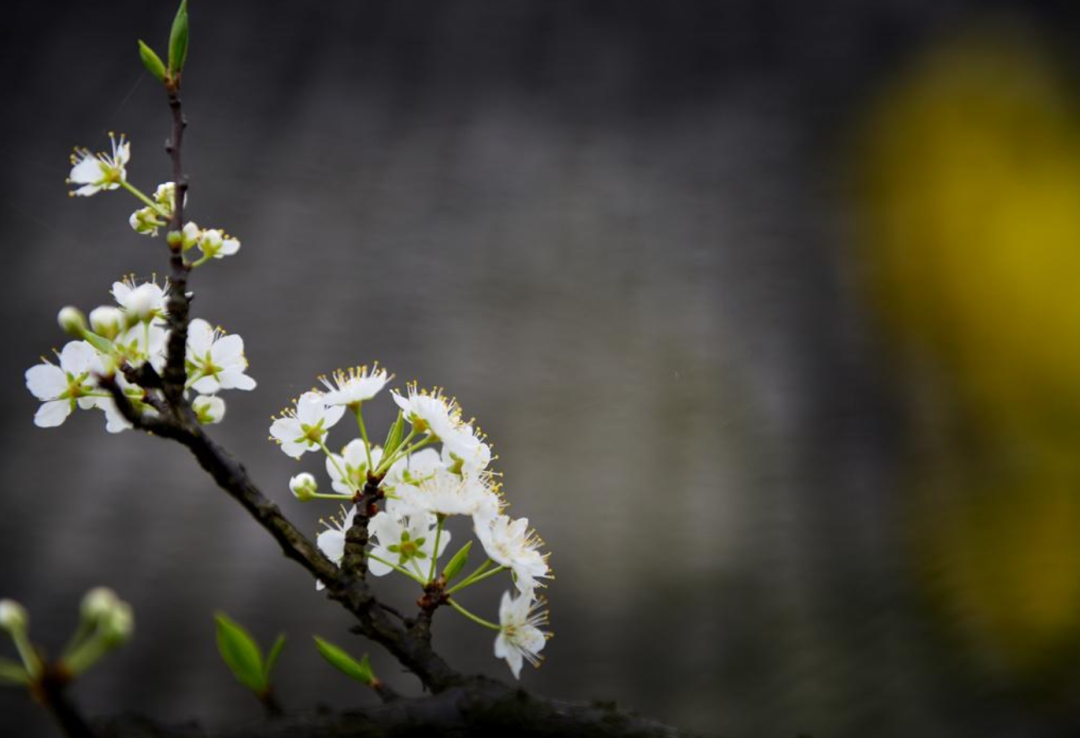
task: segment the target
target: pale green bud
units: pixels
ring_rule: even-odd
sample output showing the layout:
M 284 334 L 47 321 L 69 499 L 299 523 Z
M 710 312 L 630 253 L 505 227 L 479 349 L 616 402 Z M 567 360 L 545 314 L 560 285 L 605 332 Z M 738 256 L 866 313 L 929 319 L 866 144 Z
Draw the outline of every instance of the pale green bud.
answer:
M 87 330 L 86 318 L 80 310 L 72 306 L 68 306 L 61 309 L 57 319 L 60 326 L 65 332 L 73 336 L 81 338 Z
M 0 602 L 0 628 L 10 633 L 22 632 L 26 630 L 29 621 L 28 614 L 24 607 L 16 601 L 9 599 L 2 599 Z
M 91 311 L 89 315 L 90 326 L 95 333 L 111 341 L 115 339 L 124 328 L 125 317 L 121 309 L 111 306 L 101 306 Z
M 80 613 L 84 620 L 95 623 L 102 622 L 109 618 L 114 610 L 121 603 L 113 590 L 105 587 L 97 587 L 86 593 L 81 602 Z
M 299 501 L 304 502 L 311 500 L 317 491 L 318 487 L 317 482 L 314 476 L 307 472 L 303 472 L 290 479 L 289 486 L 293 494 Z

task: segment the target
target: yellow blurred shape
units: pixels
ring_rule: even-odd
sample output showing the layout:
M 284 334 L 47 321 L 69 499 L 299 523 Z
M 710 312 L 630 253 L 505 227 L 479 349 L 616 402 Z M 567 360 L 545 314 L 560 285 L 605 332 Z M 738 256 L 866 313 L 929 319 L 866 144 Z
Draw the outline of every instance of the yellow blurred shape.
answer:
M 922 445 L 924 468 L 913 470 L 913 477 L 931 477 L 929 485 L 914 484 L 913 532 L 942 609 L 974 645 L 984 664 L 1031 675 L 1080 647 L 1080 128 L 1072 100 L 1043 53 L 1028 39 L 1003 30 L 973 34 L 940 46 L 893 83 L 873 113 L 858 163 L 865 229 L 865 261 L 876 299 L 900 345 L 937 379 L 934 412 L 916 418 L 915 437 L 937 430 L 939 440 Z
M 1033 415 L 1059 414 L 1063 406 L 1080 422 L 1080 137 L 1075 112 L 1045 59 L 1032 47 L 1008 35 L 986 34 L 960 40 L 934 53 L 893 87 L 874 117 L 862 166 L 874 275 L 882 305 L 897 330 L 938 357 L 957 381 L 957 388 L 992 422 L 1031 421 Z

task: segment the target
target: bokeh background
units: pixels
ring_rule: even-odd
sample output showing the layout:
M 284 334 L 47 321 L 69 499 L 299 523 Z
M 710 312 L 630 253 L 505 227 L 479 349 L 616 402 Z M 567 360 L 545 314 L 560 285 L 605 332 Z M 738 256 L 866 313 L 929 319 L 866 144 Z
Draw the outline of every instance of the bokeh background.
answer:
M 244 336 L 258 391 L 228 394 L 228 418 L 213 434 L 245 461 L 258 483 L 310 532 L 330 509 L 295 504 L 285 486 L 290 475 L 322 466 L 311 456 L 296 464 L 265 440 L 269 417 L 330 369 L 379 359 L 401 379 L 446 386 L 494 439 L 515 515 L 529 517 L 548 541 L 557 577 L 549 591 L 555 633 L 543 669 L 525 672 L 525 686 L 563 698 L 611 700 L 703 734 L 733 736 L 1069 736 L 1080 730 L 1080 340 L 1080 21 L 1070 2 L 750 2 L 390 0 L 278 4 L 192 0 L 192 53 L 185 73 L 191 217 L 241 237 L 242 252 L 195 275 L 195 313 Z M 217 658 L 211 613 L 222 608 L 267 642 L 280 630 L 291 637 L 279 667 L 281 699 L 291 708 L 369 704 L 373 699 L 328 668 L 308 644 L 314 632 L 361 652 L 346 619 L 231 501 L 216 491 L 181 448 L 138 435 L 106 436 L 100 414 L 79 413 L 58 430 L 36 430 L 22 372 L 64 339 L 54 324 L 59 306 L 102 304 L 115 278 L 163 270 L 165 244 L 134 235 L 125 223 L 136 202 L 121 192 L 68 201 L 64 179 L 71 146 L 105 147 L 108 130 L 125 131 L 134 143 L 129 178 L 149 190 L 170 176 L 161 145 L 169 126 L 163 96 L 137 63 L 135 38 L 164 47 L 172 2 L 6 2 L 0 24 L 0 235 L 5 263 L 0 433 L 0 592 L 29 606 L 35 639 L 58 648 L 70 633 L 81 593 L 105 582 L 136 606 L 137 638 L 76 688 L 89 713 L 132 710 L 214 726 L 258 719 L 259 711 Z M 460 669 L 508 677 L 486 633 L 446 611 L 437 622 L 437 645 Z M 15 736 L 53 736 L 52 724 L 21 693 L 0 691 L 0 733 Z M 375 669 L 404 691 L 413 683 L 375 648 Z M 499 590 L 477 588 L 469 603 L 492 615 Z M 390 400 L 372 405 L 375 426 L 390 421 Z M 408 604 L 408 589 L 388 583 L 391 599 Z

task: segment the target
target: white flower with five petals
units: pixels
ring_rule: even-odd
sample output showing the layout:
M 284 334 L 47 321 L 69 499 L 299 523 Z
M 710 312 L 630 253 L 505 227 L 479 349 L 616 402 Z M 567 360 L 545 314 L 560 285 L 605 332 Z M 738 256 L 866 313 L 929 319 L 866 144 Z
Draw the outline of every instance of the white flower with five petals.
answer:
M 540 553 L 539 548 L 543 543 L 534 531 L 529 531 L 527 517 L 515 520 L 505 515 L 498 515 L 488 519 L 477 517 L 473 518 L 475 531 L 488 557 L 498 564 L 512 570 L 518 590 L 524 594 L 532 594 L 537 584 L 537 579 L 549 577 L 549 568 L 546 555 Z
M 186 357 L 188 386 L 200 393 L 213 394 L 223 389 L 253 390 L 256 386 L 255 380 L 245 374 L 248 363 L 244 354 L 243 339 L 237 334 L 227 335 L 220 329 L 215 329 L 204 319 L 195 319 L 189 324 Z
M 399 519 L 386 512 L 380 512 L 369 522 L 369 532 L 375 541 L 368 564 L 369 572 L 375 576 L 382 576 L 393 571 L 391 564 L 413 572 L 420 578 L 426 580 L 429 574 L 433 556 L 436 560 L 444 551 L 450 540 L 450 532 L 443 529 L 437 536 L 435 515 L 422 514 L 410 516 Z M 439 542 L 438 552 L 434 551 L 436 538 Z
M 461 476 L 439 468 L 432 474 L 424 478 L 417 484 L 402 484 L 394 491 L 405 507 L 445 515 L 467 515 L 488 518 L 497 515 L 501 504 L 498 494 L 490 486 L 487 478 L 480 475 L 469 475 Z
M 271 437 L 280 444 L 283 452 L 294 458 L 299 458 L 306 452 L 321 449 L 325 444 L 325 438 L 329 429 L 341 419 L 345 411 L 343 406 L 326 406 L 320 393 L 313 391 L 309 391 L 301 396 L 296 402 L 295 408 L 285 410 L 282 417 L 274 421 L 270 428 Z
M 34 422 L 40 428 L 60 426 L 77 406 L 86 409 L 96 407 L 101 398 L 93 374 L 103 369 L 98 353 L 88 342 L 74 341 L 68 343 L 58 355 L 59 366 L 43 359 L 43 363 L 30 368 L 25 373 L 26 385 L 30 392 L 43 403 L 35 415 Z

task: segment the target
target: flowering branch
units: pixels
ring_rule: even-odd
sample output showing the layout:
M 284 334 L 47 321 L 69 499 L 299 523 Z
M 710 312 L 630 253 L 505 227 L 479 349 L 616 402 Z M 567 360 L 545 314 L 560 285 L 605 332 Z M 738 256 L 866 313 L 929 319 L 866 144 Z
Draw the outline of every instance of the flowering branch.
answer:
M 169 107 L 172 115 L 172 134 L 166 145 L 166 150 L 172 161 L 175 192 L 173 213 L 169 228 L 168 242 L 170 250 L 171 281 L 172 287 L 167 301 L 169 333 L 167 356 L 163 379 L 165 396 L 177 413 L 184 413 L 186 402 L 182 396 L 187 378 L 185 364 L 190 303 L 190 298 L 187 292 L 187 278 L 191 268 L 185 261 L 183 254 L 184 207 L 189 183 L 182 164 L 182 151 L 183 137 L 187 122 L 183 113 L 180 95 L 180 82 L 178 78 L 167 85 Z

